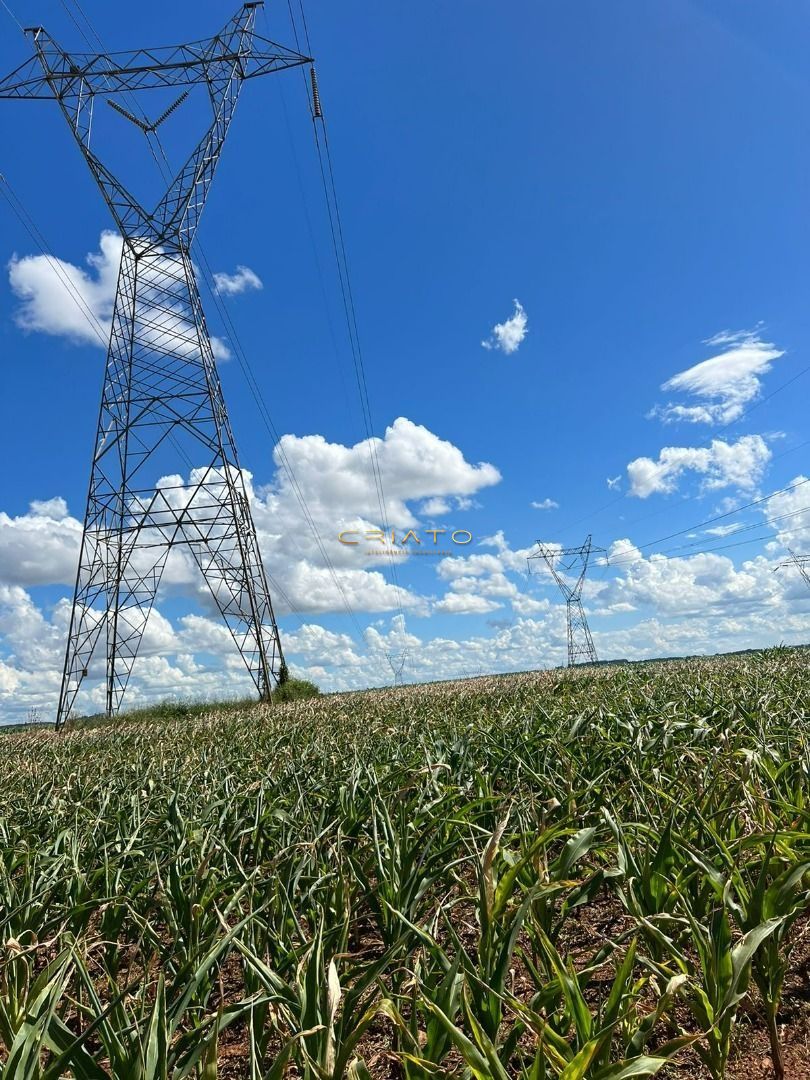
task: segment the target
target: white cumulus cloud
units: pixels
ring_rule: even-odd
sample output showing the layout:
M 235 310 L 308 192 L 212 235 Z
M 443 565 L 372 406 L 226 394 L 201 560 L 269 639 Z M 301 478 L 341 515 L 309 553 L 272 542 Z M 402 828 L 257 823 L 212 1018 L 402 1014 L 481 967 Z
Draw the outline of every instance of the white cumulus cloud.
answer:
M 429 518 L 444 516 L 450 513 L 451 507 L 449 503 L 446 499 L 440 497 L 437 497 L 426 500 L 420 507 L 420 513 Z
M 376 548 L 373 542 L 362 543 L 365 533 L 380 529 L 380 513 L 367 439 L 349 447 L 321 437 L 286 435 L 275 450 L 275 474 L 269 486 L 255 489 L 251 473 L 244 476 L 265 565 L 296 611 L 345 613 L 347 602 L 355 612 L 386 612 L 402 608 L 427 613 L 428 599 L 389 580 L 389 559 L 368 554 Z M 497 468 L 487 463 L 471 464 L 456 446 L 406 418 L 398 418 L 375 444 L 386 493 L 388 521 L 400 538 L 404 529 L 425 527 L 419 516 L 436 501 L 458 502 L 501 480 Z M 0 583 L 26 588 L 44 585 L 71 586 L 75 578 L 82 527 L 60 496 L 32 502 L 28 512 L 15 517 L 0 511 Z M 179 544 L 172 552 L 163 575 L 162 594 L 194 596 L 205 612 L 213 613 L 212 601 L 188 550 Z M 199 469 L 187 474 L 160 477 L 156 484 L 168 505 L 192 509 Z M 343 529 L 356 530 L 358 545 L 341 545 L 337 534 Z M 298 499 L 301 494 L 320 538 L 319 544 Z M 277 598 L 279 615 L 289 611 L 286 597 Z M 296 484 L 292 483 L 283 462 L 293 469 Z M 324 549 L 334 569 L 325 564 Z
M 732 486 L 744 490 L 750 490 L 758 484 L 771 457 L 771 452 L 761 435 L 746 435 L 733 442 L 715 438 L 709 447 L 663 447 L 656 460 L 649 457 L 639 457 L 628 464 L 627 471 L 631 495 L 644 499 L 655 493 L 667 494 L 676 491 L 683 474 L 691 472 L 703 477 L 702 485 L 705 490 L 715 490 Z
M 540 501 L 532 501 L 530 505 L 533 508 L 539 510 L 551 510 L 559 508 L 559 503 L 548 497 Z
M 73 580 L 78 562 L 82 527 L 79 521 L 69 516 L 67 505 L 62 497 L 32 502 L 28 513 L 14 517 L 0 511 L 0 583 L 25 586 L 63 584 Z
M 249 267 L 242 265 L 238 265 L 235 274 L 230 274 L 223 272 L 214 272 L 213 277 L 216 291 L 223 295 L 230 296 L 238 295 L 247 291 L 263 289 L 263 283 L 257 274 Z
M 497 349 L 508 355 L 516 352 L 528 332 L 528 317 L 520 301 L 515 298 L 513 314 L 503 322 L 495 324 L 489 337 L 481 342 L 483 347 L 490 350 Z
M 383 479 L 389 523 L 401 528 L 415 528 L 419 519 L 407 503 L 459 496 L 470 496 L 501 481 L 497 467 L 485 462 L 474 464 L 468 462 L 458 447 L 405 417 L 399 417 L 387 428 L 383 437 L 373 439 L 373 446 Z M 340 521 L 362 518 L 379 526 L 380 508 L 371 470 L 371 445 L 368 439 L 351 446 L 330 442 L 320 435 L 297 436 L 284 435 L 274 455 L 278 468 L 277 496 L 287 501 L 294 497 L 287 475 L 281 468 L 283 458 L 289 462 L 315 516 L 336 527 Z
M 723 538 L 730 535 L 744 527 L 744 522 L 737 522 L 728 524 L 715 526 L 704 530 L 705 534 L 710 536 Z
M 765 513 L 769 524 L 778 531 L 778 541 L 782 546 L 803 554 L 810 550 L 810 481 L 800 474 L 780 492 L 770 497 L 765 505 Z
M 16 324 L 25 332 L 38 332 L 65 338 L 74 344 L 89 344 L 106 349 L 110 334 L 115 294 L 123 244 L 120 234 L 106 230 L 100 235 L 99 250 L 86 256 L 88 270 L 55 256 L 41 255 L 13 256 L 8 265 L 9 283 L 14 294 L 20 303 L 14 315 Z M 153 337 L 155 326 L 162 327 L 165 338 L 165 347 L 174 351 L 187 350 L 194 337 L 193 327 L 174 312 L 152 309 L 142 304 L 138 316 Z M 226 342 L 217 336 L 211 336 L 211 343 L 216 360 L 229 360 L 232 354 Z M 143 269 L 145 284 L 150 285 L 161 268 L 159 262 Z
M 9 281 L 12 291 L 20 302 L 14 317 L 20 329 L 65 337 L 74 342 L 106 346 L 109 336 L 122 244 L 120 236 L 109 230 L 101 234 L 99 251 L 86 256 L 87 270 L 59 258 L 43 255 L 13 256 L 8 265 Z
M 444 598 L 436 603 L 435 610 L 441 613 L 450 614 L 486 614 L 502 606 L 496 601 L 474 593 L 460 592 L 450 592 Z
M 781 603 L 783 585 L 773 573 L 772 563 L 761 554 L 736 566 L 731 559 L 718 553 L 700 552 L 691 555 L 670 557 L 656 553 L 644 554 L 628 539 L 613 542 L 609 552 L 609 562 L 619 573 L 600 597 L 607 610 L 614 612 L 651 606 L 659 615 L 687 615 L 714 608 L 733 620 L 738 607 L 767 609 Z
M 312 678 L 325 689 L 343 690 L 391 683 L 385 652 L 408 652 L 407 678 L 416 682 L 467 676 L 471 673 L 526 670 L 562 665 L 565 660 L 565 606 L 554 593 L 538 599 L 516 591 L 517 572 L 527 553 L 512 550 L 501 532 L 487 539 L 488 550 L 439 563 L 447 594 L 433 604 L 433 612 L 484 619 L 499 607 L 510 617 L 487 619 L 486 629 L 449 638 L 407 631 L 399 614 L 368 623 L 359 635 L 307 621 L 294 631 L 281 624 L 285 651 L 293 675 Z M 677 557 L 645 553 L 629 539 L 614 542 L 610 551 L 611 580 L 600 582 L 590 595 L 599 602 L 587 610 L 600 658 L 644 658 L 807 641 L 810 630 L 810 594 L 797 572 L 773 573 L 773 561 L 761 554 L 740 563 L 714 552 Z M 250 684 L 229 635 L 218 618 L 194 614 L 171 621 L 156 607 L 128 694 L 128 705 L 179 697 L 217 700 L 250 692 Z M 5 651 L 0 656 L 0 721 L 24 718 L 29 707 L 40 708 L 43 719 L 51 719 L 55 710 L 69 609 L 68 600 L 42 607 L 20 586 L 0 583 L 0 633 Z M 104 708 L 103 656 L 95 658 L 80 703 L 80 712 Z M 766 509 L 769 520 L 803 505 L 801 487 Z M 57 525 L 61 507 L 54 504 L 49 521 Z M 262 545 L 273 541 L 262 531 Z

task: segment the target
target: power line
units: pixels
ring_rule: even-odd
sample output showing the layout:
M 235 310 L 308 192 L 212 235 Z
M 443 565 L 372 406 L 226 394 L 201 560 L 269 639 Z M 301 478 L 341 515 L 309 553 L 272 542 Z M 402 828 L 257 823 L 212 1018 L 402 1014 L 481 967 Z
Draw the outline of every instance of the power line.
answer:
M 721 534 L 721 538 L 727 535 L 732 535 L 736 538 L 741 533 L 749 532 L 767 527 L 771 527 L 777 522 L 788 520 L 806 513 L 810 510 L 810 506 L 804 506 L 797 510 L 773 517 L 769 517 L 765 522 L 759 521 L 741 525 L 737 528 L 732 528 L 730 532 Z M 680 545 L 672 550 L 685 550 L 697 547 L 704 541 L 695 540 L 692 544 Z M 715 548 L 708 548 L 705 551 L 709 552 Z
M 109 335 L 63 268 L 60 261 L 47 243 L 5 174 L 0 174 L 0 190 L 7 203 L 55 274 L 59 279 L 94 333 L 99 339 L 102 345 L 106 348 L 109 340 Z
M 652 555 L 668 555 L 680 551 L 690 551 L 690 555 L 710 554 L 714 552 L 746 545 L 780 537 L 781 531 L 767 533 L 742 541 L 732 541 L 728 543 L 717 544 L 694 551 L 702 541 L 696 541 L 692 544 L 680 545 L 660 551 L 649 553 Z M 753 522 L 734 530 L 733 535 L 773 526 L 774 523 L 791 519 L 810 512 L 810 504 L 794 511 L 769 518 L 764 522 Z M 645 560 L 644 556 L 623 558 L 619 552 L 619 558 L 606 561 L 605 566 L 610 568 L 625 565 L 631 565 Z M 635 544 L 633 549 L 638 550 Z
M 749 545 L 778 537 L 780 533 L 770 532 L 742 541 L 737 541 L 719 545 L 697 551 L 689 552 L 693 556 L 712 553 Z M 647 557 L 640 555 L 632 558 L 612 561 L 607 566 L 612 567 L 637 564 L 646 561 Z M 684 550 L 681 548 L 675 548 L 668 551 L 650 553 L 650 557 L 657 555 L 667 555 L 674 551 Z
M 622 527 L 627 529 L 641 522 L 647 521 L 664 513 L 671 511 L 671 506 L 667 504 L 631 519 L 627 521 L 622 520 Z M 794 446 L 792 446 L 775 455 L 770 459 L 769 464 L 773 464 L 787 456 L 794 453 L 810 444 L 810 439 L 806 439 Z
M 346 323 L 348 339 L 352 356 L 369 452 L 371 468 L 383 530 L 388 533 L 389 527 L 383 481 L 373 428 L 371 409 L 344 235 L 326 123 L 321 107 L 313 68 L 311 72 L 311 99 L 310 87 L 306 87 L 307 99 L 309 103 L 317 154 Z M 389 554 L 389 568 L 396 595 L 399 614 L 404 616 L 395 558 L 392 550 Z M 311 42 L 302 0 L 298 0 L 307 51 L 312 56 Z M 299 37 L 291 0 L 287 1 L 296 47 L 300 49 Z M 323 130 L 323 150 L 318 128 Z M 306 77 L 302 69 L 302 76 L 306 84 Z
M 292 161 L 302 209 L 323 307 L 335 369 L 338 374 L 347 410 L 353 419 L 357 402 L 350 397 L 334 325 L 322 264 L 301 171 L 299 159 L 294 139 L 287 104 L 284 83 L 279 83 L 278 89 L 291 161 Z M 309 108 L 309 100 L 307 95 L 307 104 Z
M 16 24 L 22 33 L 24 33 L 24 28 L 22 24 L 5 0 L 0 0 L 0 3 L 12 19 Z
M 696 524 L 691 525 L 651 541 L 635 546 L 641 550 L 664 543 L 669 540 L 686 533 L 695 532 L 704 527 L 726 519 L 743 511 L 762 504 L 779 495 L 788 493 L 810 483 L 810 479 L 803 479 L 766 495 L 750 501 L 732 510 L 716 515 Z
M 265 428 L 275 444 L 275 448 L 305 520 L 312 534 L 325 565 L 342 600 L 345 610 L 360 635 L 363 631 L 326 548 L 296 475 L 284 448 L 282 440 L 273 421 L 260 387 L 243 347 L 235 326 L 213 281 L 209 264 L 199 245 L 195 249 L 203 264 L 204 275 L 209 292 L 225 321 L 234 347 L 239 365 Z

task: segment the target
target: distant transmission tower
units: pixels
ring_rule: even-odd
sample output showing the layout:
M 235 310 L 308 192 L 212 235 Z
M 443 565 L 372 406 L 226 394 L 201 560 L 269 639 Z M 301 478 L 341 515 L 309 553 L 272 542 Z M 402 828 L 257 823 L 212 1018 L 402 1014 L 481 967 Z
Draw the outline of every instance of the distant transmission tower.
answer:
M 801 575 L 806 585 L 810 588 L 810 555 L 798 555 L 788 548 L 790 559 L 774 568 L 777 571 L 782 568 L 795 567 Z
M 309 58 L 259 36 L 254 30 L 257 3 L 246 3 L 215 38 L 174 46 L 107 54 L 68 54 L 40 27 L 27 30 L 36 54 L 0 83 L 0 98 L 56 100 L 124 239 L 56 726 L 66 723 L 100 637 L 106 635 L 106 712 L 112 716 L 120 706 L 171 548 L 183 544 L 191 552 L 236 643 L 260 697 L 265 698 L 284 671 L 281 644 L 243 478 L 202 309 L 190 249 L 244 79 L 312 62 Z M 152 212 L 146 211 L 91 147 L 92 112 L 99 97 L 148 138 L 182 105 L 195 85 L 203 85 L 212 120 Z M 152 122 L 122 106 L 144 92 L 176 87 L 181 92 Z M 181 457 L 191 470 L 189 483 L 157 480 L 175 474 Z
M 389 665 L 394 676 L 394 687 L 404 685 L 403 672 L 408 656 L 408 652 L 396 653 L 387 652 L 386 655 Z
M 468 680 L 482 677 L 484 673 L 483 667 L 477 665 L 475 668 L 471 669 L 464 667 L 461 668 L 461 677 Z
M 590 534 L 581 547 L 560 548 L 538 542 L 538 551 L 528 557 L 529 571 L 533 560 L 542 559 L 553 576 L 566 601 L 568 658 L 568 667 L 580 662 L 593 663 L 597 662 L 597 655 L 581 602 L 581 594 L 591 552 L 605 550 L 593 546 Z M 565 575 L 573 574 L 573 584 Z

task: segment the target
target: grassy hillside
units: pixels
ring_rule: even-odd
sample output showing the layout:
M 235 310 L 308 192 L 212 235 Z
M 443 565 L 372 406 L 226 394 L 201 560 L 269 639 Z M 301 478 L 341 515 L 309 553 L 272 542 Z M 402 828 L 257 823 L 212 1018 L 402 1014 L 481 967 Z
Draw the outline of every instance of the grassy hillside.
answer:
M 173 716 L 133 716 L 114 726 L 86 726 L 60 736 L 39 730 L 6 735 L 0 765 L 0 1049 L 4 1077 L 283 1077 L 331 1078 L 465 1076 L 620 1080 L 630 1076 L 767 1077 L 781 1055 L 786 1077 L 809 1076 L 807 980 L 810 843 L 807 653 L 781 650 L 742 657 L 501 677 Z

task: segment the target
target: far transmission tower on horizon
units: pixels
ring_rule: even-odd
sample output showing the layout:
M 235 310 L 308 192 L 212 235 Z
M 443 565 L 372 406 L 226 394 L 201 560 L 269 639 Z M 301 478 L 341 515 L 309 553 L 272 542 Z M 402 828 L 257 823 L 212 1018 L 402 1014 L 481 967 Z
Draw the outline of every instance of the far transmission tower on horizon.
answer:
M 593 546 L 590 533 L 581 547 L 563 548 L 538 541 L 538 550 L 527 558 L 529 574 L 533 560 L 542 559 L 548 568 L 566 601 L 568 666 L 573 666 L 578 663 L 597 663 L 597 654 L 581 601 L 581 594 L 591 553 L 605 550 Z
M 407 650 L 400 653 L 387 652 L 386 657 L 394 677 L 394 687 L 404 685 L 403 672 L 408 656 Z

